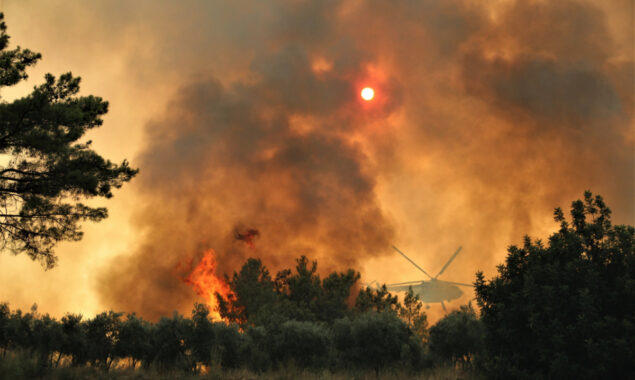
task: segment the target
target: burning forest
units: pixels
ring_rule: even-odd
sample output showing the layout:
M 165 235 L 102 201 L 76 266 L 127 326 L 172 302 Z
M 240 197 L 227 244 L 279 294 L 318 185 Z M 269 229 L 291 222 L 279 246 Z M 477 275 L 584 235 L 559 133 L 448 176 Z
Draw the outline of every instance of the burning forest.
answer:
M 211 312 L 211 316 L 213 320 L 220 321 L 221 319 L 218 309 L 217 294 L 225 298 L 229 295 L 230 291 L 229 287 L 225 280 L 217 275 L 217 264 L 214 250 L 206 250 L 200 261 L 183 280 L 187 284 L 193 288 L 197 295 L 203 298 L 205 304 L 207 304 Z
M 175 310 L 189 310 L 194 294 L 171 270 L 194 253 L 215 249 L 218 276 L 234 271 L 248 257 L 260 257 L 274 269 L 302 254 L 320 261 L 326 270 L 362 265 L 367 281 L 379 278 L 398 283 L 407 267 L 395 262 L 390 245 L 395 244 L 410 252 L 420 252 L 424 267 L 442 267 L 445 253 L 462 244 L 468 252 L 455 269 L 457 281 L 472 277 L 476 268 L 491 272 L 510 241 L 520 242 L 524 234 L 551 232 L 550 216 L 541 211 L 562 203 L 589 188 L 614 201 L 618 220 L 634 221 L 632 106 L 632 63 L 607 18 L 616 16 L 616 9 L 585 1 L 474 4 L 451 1 L 386 4 L 374 1 L 310 2 L 281 2 L 249 20 L 264 26 L 236 37 L 248 50 L 228 50 L 239 64 L 232 70 L 220 68 L 180 83 L 161 109 L 145 124 L 144 143 L 137 160 L 142 170 L 134 185 L 141 196 L 132 228 L 143 232 L 132 249 L 100 272 L 100 302 L 155 318 Z M 527 17 L 535 21 L 535 28 L 518 30 Z M 241 15 L 231 5 L 227 14 Z
M 0 254 L 0 297 L 19 309 L 0 303 L 0 350 L 12 358 L 23 351 L 40 352 L 41 369 L 69 363 L 107 370 L 119 360 L 193 372 L 244 367 L 243 355 L 257 372 L 279 369 L 294 361 L 304 369 L 333 368 L 380 372 L 393 366 L 416 372 L 426 364 L 471 370 L 473 356 L 489 377 L 616 378 L 635 361 L 618 337 L 632 331 L 631 273 L 635 211 L 635 57 L 632 1 L 570 0 L 420 0 L 240 0 L 228 2 L 182 1 L 7 1 L 0 3 L 0 247 L 11 254 Z M 39 331 L 61 331 L 85 343 L 82 349 L 26 344 Z M 356 349 L 375 346 L 364 339 L 385 327 L 398 350 L 366 357 Z M 120 336 L 154 344 L 141 358 L 117 345 Z M 305 336 L 312 344 L 293 348 L 297 336 Z M 528 329 L 544 340 L 523 340 Z M 421 268 L 441 268 L 434 278 Z M 544 357 L 564 358 L 550 367 Z M 312 359 L 294 356 L 306 348 Z M 554 319 L 575 330 L 560 329 Z M 458 335 L 471 341 L 450 342 Z M 463 328 L 474 334 L 453 334 Z M 505 367 L 492 358 L 505 358 Z

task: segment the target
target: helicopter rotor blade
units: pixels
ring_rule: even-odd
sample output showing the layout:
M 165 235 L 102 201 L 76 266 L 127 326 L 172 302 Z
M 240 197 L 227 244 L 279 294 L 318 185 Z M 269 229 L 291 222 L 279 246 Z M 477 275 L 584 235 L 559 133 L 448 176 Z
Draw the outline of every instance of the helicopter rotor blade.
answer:
M 396 247 L 394 245 L 391 247 L 395 250 L 405 258 L 418 269 L 431 279 L 433 278 L 424 270 L 415 263 L 402 252 Z
M 425 281 L 408 281 L 410 282 L 406 282 L 396 283 L 386 284 L 386 286 L 390 286 L 407 285 L 418 285 L 423 283 Z
M 436 278 L 442 274 L 451 263 L 461 250 L 462 248 L 462 246 L 460 246 L 440 271 L 434 278 L 436 279 Z

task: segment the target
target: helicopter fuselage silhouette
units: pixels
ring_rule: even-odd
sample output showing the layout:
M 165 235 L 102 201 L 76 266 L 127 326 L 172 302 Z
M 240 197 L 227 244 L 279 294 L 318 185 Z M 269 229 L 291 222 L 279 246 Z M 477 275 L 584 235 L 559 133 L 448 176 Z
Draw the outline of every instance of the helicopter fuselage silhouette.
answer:
M 424 281 L 393 284 L 387 284 L 387 290 L 394 292 L 408 291 L 411 286 L 414 293 L 418 295 L 420 300 L 425 303 L 438 303 L 446 301 L 450 301 L 461 297 L 464 293 L 458 286 L 453 283 L 435 279 L 432 279 L 428 281 Z M 466 284 L 460 284 L 463 286 L 471 286 Z
M 426 304 L 433 303 L 440 303 L 445 310 L 444 301 L 450 301 L 461 297 L 464 293 L 458 286 L 470 287 L 474 286 L 470 284 L 447 281 L 437 279 L 447 268 L 461 250 L 460 246 L 436 276 L 432 277 L 396 247 L 391 247 L 406 259 L 429 278 L 429 280 L 421 280 L 397 283 L 386 284 L 387 291 L 396 292 L 408 291 L 411 287 L 413 292 L 418 295 L 420 300 Z

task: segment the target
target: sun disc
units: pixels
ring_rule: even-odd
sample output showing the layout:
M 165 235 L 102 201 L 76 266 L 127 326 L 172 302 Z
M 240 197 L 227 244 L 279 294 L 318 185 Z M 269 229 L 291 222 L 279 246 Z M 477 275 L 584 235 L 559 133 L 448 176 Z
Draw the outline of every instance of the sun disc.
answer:
M 362 89 L 361 94 L 362 99 L 369 101 L 373 99 L 375 94 L 375 93 L 373 89 L 369 87 L 366 87 Z

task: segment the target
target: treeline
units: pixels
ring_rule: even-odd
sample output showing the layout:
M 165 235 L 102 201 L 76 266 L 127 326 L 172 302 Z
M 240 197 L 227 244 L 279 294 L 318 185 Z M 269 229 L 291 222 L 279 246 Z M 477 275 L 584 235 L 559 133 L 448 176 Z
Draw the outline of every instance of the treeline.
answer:
M 628 225 L 612 225 L 610 210 L 599 195 L 594 196 L 587 190 L 583 199 L 572 202 L 570 211 L 571 217 L 568 221 L 559 207 L 554 211 L 554 218 L 560 228 L 545 241 L 526 238 L 522 247 L 510 246 L 505 263 L 498 267 L 498 275 L 487 282 L 482 273 L 477 273 L 476 296 L 485 330 L 483 351 L 478 355 L 479 368 L 488 378 L 507 379 L 635 379 L 635 227 Z
M 227 280 L 231 292 L 225 297 L 218 295 L 218 311 L 226 322 L 213 322 L 206 305 L 196 304 L 189 318 L 176 314 L 151 323 L 131 314 L 105 312 L 85 321 L 80 315 L 66 315 L 59 321 L 34 309 L 26 313 L 0 305 L 0 349 L 3 357 L 24 351 L 43 368 L 67 366 L 100 368 L 107 372 L 115 362 L 129 366 L 200 373 L 204 369 L 244 369 L 256 372 L 275 371 L 289 366 L 309 371 L 384 371 L 398 368 L 400 374 L 416 374 L 425 368 L 445 366 L 467 369 L 493 379 L 575 378 L 580 379 L 628 379 L 635 378 L 635 227 L 610 223 L 610 210 L 600 197 L 587 192 L 584 199 L 572 202 L 570 222 L 558 208 L 554 215 L 561 228 L 545 242 L 526 238 L 523 247 L 511 246 L 505 262 L 498 267 L 498 275 L 488 281 L 478 272 L 475 287 L 480 316 L 467 304 L 429 327 L 422 303 L 411 289 L 401 301 L 384 288 L 354 290 L 360 275 L 353 270 L 332 273 L 321 279 L 317 272 L 317 264 L 301 256 L 294 268 L 281 271 L 272 276 L 260 260 L 251 258 Z
M 244 368 L 254 372 L 273 371 L 289 365 L 306 370 L 357 370 L 378 372 L 391 368 L 413 373 L 438 364 L 469 367 L 471 359 L 478 349 L 482 335 L 476 313 L 469 305 L 448 315 L 429 330 L 423 305 L 411 290 L 401 302 L 383 287 L 377 289 L 363 288 L 351 305 L 350 290 L 360 276 L 354 272 L 333 273 L 322 280 L 316 272 L 317 265 L 303 257 L 298 259 L 295 271 L 283 270 L 271 280 L 266 269 L 258 259 L 249 259 L 229 282 L 234 294 L 230 299 L 222 299 L 220 312 L 230 323 L 213 321 L 206 305 L 196 304 L 189 318 L 176 313 L 171 317 L 164 317 L 154 324 L 132 314 L 104 312 L 91 319 L 83 319 L 81 315 L 68 314 L 60 320 L 38 313 L 36 306 L 29 312 L 12 310 L 5 304 L 0 305 L 0 347 L 3 359 L 10 352 L 27 352 L 42 369 L 63 366 L 90 366 L 109 371 L 112 365 L 185 371 L 195 373 L 211 367 L 226 369 Z

